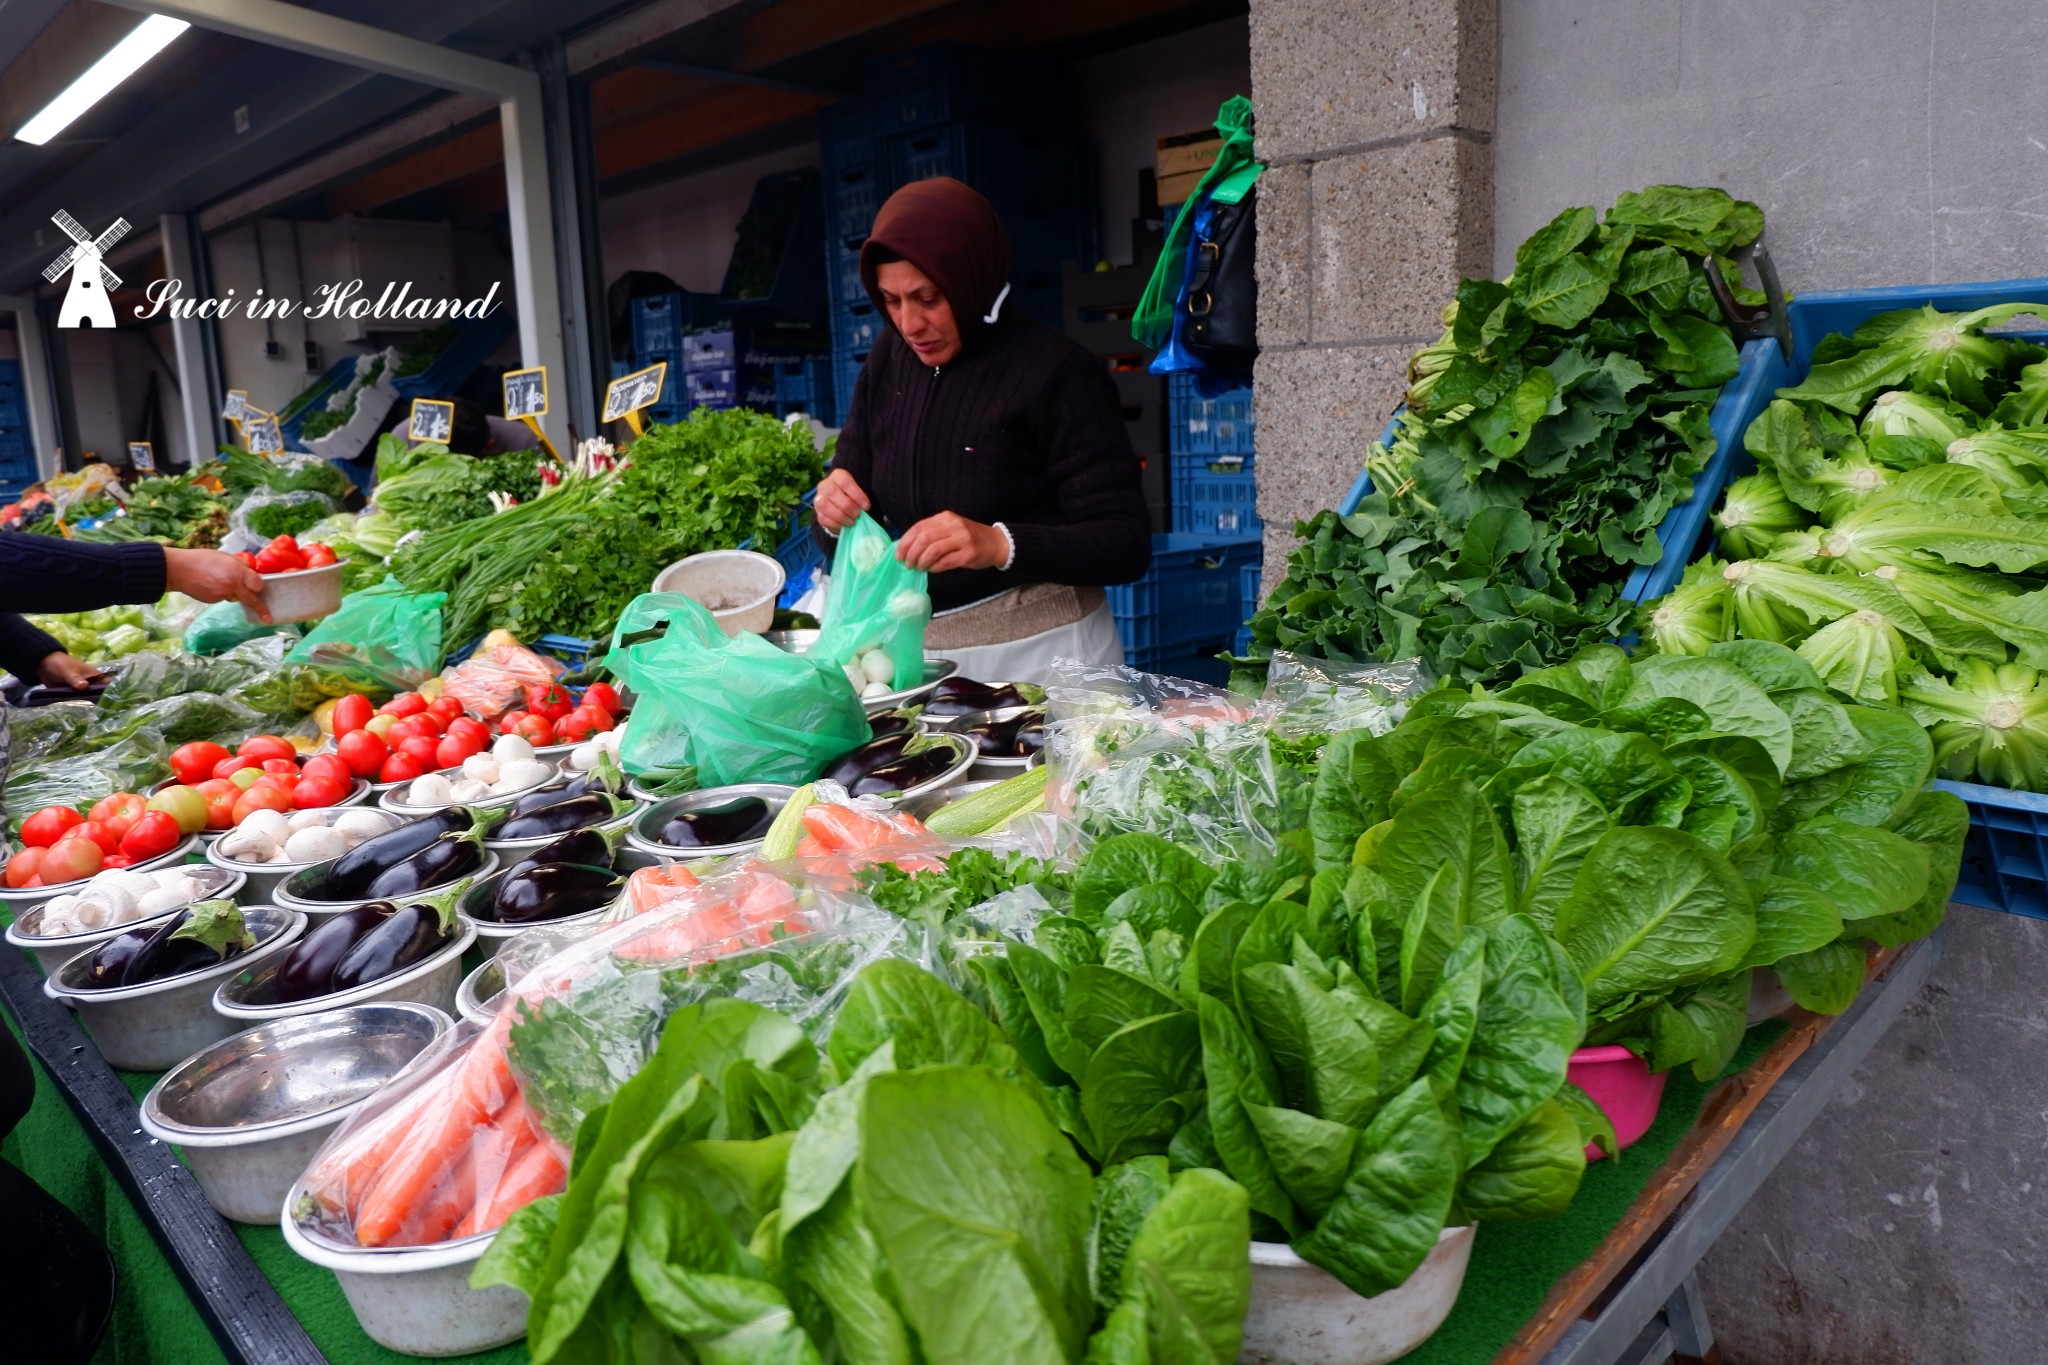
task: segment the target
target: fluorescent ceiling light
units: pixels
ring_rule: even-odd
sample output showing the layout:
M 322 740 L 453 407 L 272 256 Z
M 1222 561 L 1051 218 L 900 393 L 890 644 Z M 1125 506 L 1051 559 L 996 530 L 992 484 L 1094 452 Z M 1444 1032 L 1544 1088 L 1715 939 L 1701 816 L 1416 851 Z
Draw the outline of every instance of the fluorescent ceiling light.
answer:
M 190 26 L 186 21 L 155 14 L 147 18 L 15 133 L 16 139 L 41 146 L 68 127 Z

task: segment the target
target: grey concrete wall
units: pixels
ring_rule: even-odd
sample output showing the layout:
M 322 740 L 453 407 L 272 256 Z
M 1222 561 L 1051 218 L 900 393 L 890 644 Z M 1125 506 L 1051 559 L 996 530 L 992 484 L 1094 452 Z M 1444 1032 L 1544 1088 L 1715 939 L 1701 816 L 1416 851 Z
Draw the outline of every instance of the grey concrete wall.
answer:
M 1609 204 L 1617 192 L 1656 182 L 1720 185 L 1766 209 L 1768 240 L 1787 287 L 1796 290 L 2048 275 L 2048 5 L 2034 0 L 1796 0 L 1503 0 L 1500 19 L 1500 88 L 1493 156 L 1495 273 L 1509 269 L 1515 244 L 1566 206 Z M 1962 908 L 1952 912 L 1946 957 L 1921 1001 L 1902 1019 L 1708 1259 L 1700 1272 L 1727 1365 L 2007 1365 L 2048 1361 L 2041 1306 L 2048 1293 L 2048 1026 L 2048 930 L 2035 921 Z

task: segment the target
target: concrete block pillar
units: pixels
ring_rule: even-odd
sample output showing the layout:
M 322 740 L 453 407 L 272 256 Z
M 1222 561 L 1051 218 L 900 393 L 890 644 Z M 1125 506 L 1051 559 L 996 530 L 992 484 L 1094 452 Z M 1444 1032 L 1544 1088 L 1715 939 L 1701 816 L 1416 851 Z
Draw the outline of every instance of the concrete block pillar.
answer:
M 1267 584 L 1277 583 L 1294 540 L 1294 524 L 1337 502 L 1363 466 L 1365 452 L 1405 393 L 1407 359 L 1441 332 L 1441 311 L 1462 279 L 1491 273 L 1493 200 L 1491 143 L 1496 105 L 1498 0 L 1252 0 L 1249 22 L 1257 155 L 1269 168 L 1261 178 L 1258 253 L 1260 357 L 1255 370 L 1256 463 L 1259 512 L 1266 525 Z

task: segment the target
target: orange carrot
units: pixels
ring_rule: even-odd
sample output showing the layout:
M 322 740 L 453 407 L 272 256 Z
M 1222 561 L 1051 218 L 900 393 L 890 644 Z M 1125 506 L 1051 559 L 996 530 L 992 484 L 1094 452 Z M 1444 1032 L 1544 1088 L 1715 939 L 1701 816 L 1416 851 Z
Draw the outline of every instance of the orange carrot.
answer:
M 465 1151 L 474 1132 L 520 1094 L 510 1073 L 503 1042 L 508 1026 L 502 1015 L 475 1042 L 454 1073 L 435 1093 L 445 1101 L 444 1108 L 424 1113 L 361 1195 L 349 1189 L 358 1243 L 365 1246 L 386 1245 L 398 1231 L 413 1208 Z
M 521 1151 L 492 1191 L 479 1201 L 471 1213 L 456 1230 L 455 1237 L 460 1238 L 499 1228 L 517 1210 L 538 1199 L 562 1191 L 566 1182 L 566 1169 L 554 1146 L 544 1137 L 532 1142 Z
M 477 1191 L 477 1163 L 472 1153 L 466 1151 L 457 1155 L 413 1206 L 406 1211 L 404 1219 L 385 1243 L 373 1243 L 365 1241 L 363 1245 L 422 1246 L 447 1240 L 451 1231 L 475 1204 Z
M 340 1214 L 349 1204 L 359 1204 L 364 1193 L 430 1106 L 440 1101 L 437 1083 L 422 1086 L 354 1135 L 349 1146 L 334 1153 L 307 1174 L 306 1188 L 330 1214 Z

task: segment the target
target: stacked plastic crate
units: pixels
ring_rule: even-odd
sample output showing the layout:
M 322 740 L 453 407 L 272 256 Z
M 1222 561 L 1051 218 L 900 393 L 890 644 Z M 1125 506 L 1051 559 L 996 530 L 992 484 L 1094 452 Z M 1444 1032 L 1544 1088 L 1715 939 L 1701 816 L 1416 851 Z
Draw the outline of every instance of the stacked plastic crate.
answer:
M 660 401 L 644 412 L 643 420 L 668 424 L 686 419 L 691 407 L 686 379 L 685 337 L 692 323 L 694 295 L 679 293 L 638 298 L 632 301 L 633 357 L 630 370 L 644 369 L 661 362 L 667 365 Z
M 1062 262 L 1092 263 L 1095 258 L 1094 172 L 1086 141 L 1071 131 L 1047 126 L 1051 111 L 1067 107 L 1057 95 L 1062 78 L 1057 66 L 961 44 L 934 44 L 870 63 L 865 97 L 826 109 L 820 119 L 826 202 L 826 275 L 832 312 L 832 368 L 842 420 L 862 363 L 886 324 L 865 292 L 859 276 L 859 252 L 879 207 L 892 191 L 914 181 L 941 176 L 957 178 L 988 197 L 1002 217 L 1012 242 L 1011 292 L 1005 304 L 1057 327 L 1060 321 Z
M 27 420 L 27 408 L 19 361 L 0 359 L 0 505 L 15 502 L 36 479 L 36 460 Z

